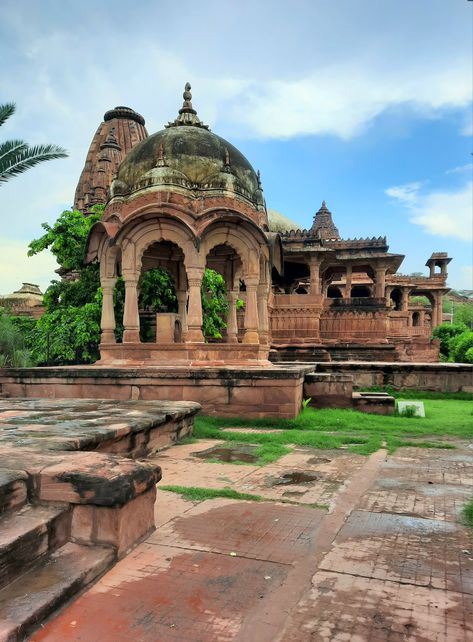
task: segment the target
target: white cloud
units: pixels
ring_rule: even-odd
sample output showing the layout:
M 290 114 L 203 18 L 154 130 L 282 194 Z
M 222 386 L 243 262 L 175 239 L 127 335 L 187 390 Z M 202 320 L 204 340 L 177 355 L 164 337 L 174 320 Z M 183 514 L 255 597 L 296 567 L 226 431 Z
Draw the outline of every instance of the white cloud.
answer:
M 32 282 L 40 286 L 43 292 L 53 278 L 58 278 L 54 271 L 58 266 L 53 256 L 47 250 L 33 257 L 27 257 L 27 242 L 19 240 L 15 240 L 0 238 L 0 294 L 8 294 L 20 288 L 23 282 Z
M 467 163 L 467 164 L 460 166 L 455 167 L 446 171 L 445 173 L 448 174 L 455 174 L 472 173 L 473 171 L 473 163 Z
M 390 197 L 399 200 L 410 213 L 410 222 L 423 227 L 426 232 L 436 236 L 457 238 L 466 241 L 472 240 L 473 234 L 473 215 L 472 211 L 473 197 L 473 181 L 469 181 L 455 190 L 445 191 L 437 190 L 424 193 L 420 192 L 420 183 L 410 183 L 405 185 L 388 188 L 385 192 Z
M 331 134 L 347 140 L 362 133 L 377 116 L 392 108 L 407 108 L 417 115 L 429 118 L 439 118 L 446 109 L 467 107 L 471 100 L 471 89 L 468 64 L 464 63 L 453 69 L 445 65 L 433 71 L 415 64 L 408 68 L 388 66 L 381 68 L 375 64 L 357 65 L 345 62 L 324 67 L 303 78 L 295 80 L 272 80 L 256 84 L 250 83 L 234 102 L 233 119 L 245 127 L 247 134 L 271 138 L 289 138 L 295 136 L 311 134 Z
M 398 200 L 407 205 L 413 205 L 417 200 L 419 191 L 422 185 L 422 182 L 412 182 L 407 184 L 396 186 L 391 187 L 385 190 L 386 194 L 391 197 Z

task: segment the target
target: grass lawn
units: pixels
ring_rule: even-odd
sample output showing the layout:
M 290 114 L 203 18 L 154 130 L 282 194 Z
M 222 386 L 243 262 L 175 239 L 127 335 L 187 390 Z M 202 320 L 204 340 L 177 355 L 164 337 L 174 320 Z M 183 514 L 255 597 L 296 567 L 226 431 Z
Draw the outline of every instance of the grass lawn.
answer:
M 466 523 L 472 530 L 473 528 L 473 498 L 472 498 L 463 509 L 463 516 Z
M 473 438 L 473 400 L 442 398 L 426 398 L 419 392 L 416 398 L 425 402 L 426 418 L 372 415 L 348 409 L 323 409 L 305 408 L 295 419 L 239 419 L 198 416 L 195 421 L 194 437 L 220 439 L 229 442 L 258 444 L 267 448 L 261 450 L 259 464 L 270 463 L 285 453 L 281 450 L 278 454 L 276 446 L 284 447 L 290 444 L 322 449 L 337 449 L 348 445 L 348 451 L 368 455 L 377 450 L 385 444 L 389 452 L 394 452 L 399 446 L 454 448 L 454 445 L 443 438 L 455 438 L 466 439 Z M 256 433 L 223 432 L 224 427 L 249 427 L 257 429 Z M 278 432 L 265 432 L 265 429 L 278 429 Z

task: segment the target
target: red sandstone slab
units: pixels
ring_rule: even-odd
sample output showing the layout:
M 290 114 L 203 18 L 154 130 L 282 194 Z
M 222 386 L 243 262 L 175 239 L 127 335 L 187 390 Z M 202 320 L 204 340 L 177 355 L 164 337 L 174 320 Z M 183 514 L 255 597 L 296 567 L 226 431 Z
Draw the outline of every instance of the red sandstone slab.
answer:
M 301 600 L 279 640 L 285 642 L 466 642 L 473 638 L 473 610 L 471 601 L 458 593 L 376 579 L 366 578 L 343 573 L 319 572 L 314 576 L 313 587 Z
M 473 569 L 472 540 L 464 528 L 448 522 L 397 515 L 359 511 L 353 511 L 346 523 L 337 536 L 333 549 L 324 559 L 320 568 L 326 571 L 342 572 L 370 578 L 450 590 L 473 595 Z
M 238 556 L 289 564 L 307 554 L 326 511 L 296 506 L 273 503 L 261 503 L 219 499 L 205 501 L 194 507 L 182 517 L 178 517 L 163 526 L 149 537 L 147 541 L 151 544 L 184 547 L 188 549 L 218 552 L 224 554 L 234 553 Z
M 286 566 L 270 562 L 199 551 L 184 551 L 179 548 L 143 544 L 110 571 L 107 575 L 63 613 L 30 638 L 31 642 L 75 641 L 128 642 L 135 639 L 144 642 L 200 642 L 204 640 L 230 642 L 237 634 L 246 613 L 284 580 L 287 570 Z

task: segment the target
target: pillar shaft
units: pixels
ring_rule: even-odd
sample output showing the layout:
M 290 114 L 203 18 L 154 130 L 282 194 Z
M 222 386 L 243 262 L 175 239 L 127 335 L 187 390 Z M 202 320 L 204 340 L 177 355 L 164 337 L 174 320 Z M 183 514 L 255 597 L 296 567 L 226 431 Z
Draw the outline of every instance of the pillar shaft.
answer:
M 352 282 L 352 267 L 353 266 L 349 265 L 346 267 L 345 286 L 344 298 L 350 298 L 351 296 Z
M 386 268 L 382 267 L 376 269 L 375 281 L 375 294 L 376 298 L 383 298 L 385 295 L 385 286 Z
M 228 293 L 228 305 L 229 307 L 227 321 L 227 343 L 238 343 L 238 335 L 237 312 L 236 305 L 238 298 L 239 290 L 230 290 Z
M 135 274 L 128 274 L 124 273 L 123 275 L 125 284 L 125 300 L 123 322 L 124 328 L 123 339 L 123 343 L 131 343 L 140 341 L 139 333 L 140 325 L 138 303 L 138 294 L 137 289 L 138 279 Z
M 102 279 L 102 294 L 101 329 L 101 343 L 115 343 L 116 341 L 114 330 L 116 326 L 113 299 L 116 278 L 112 278 Z
M 268 309 L 269 289 L 266 284 L 260 284 L 257 288 L 258 315 L 259 327 L 259 339 L 261 344 L 267 345 L 269 342 L 269 322 Z
M 178 309 L 178 313 L 181 319 L 182 333 L 187 333 L 187 290 L 178 290 L 177 293 Z
M 309 266 L 310 270 L 310 293 L 317 295 L 321 293 L 320 280 L 320 263 L 316 257 L 311 257 Z
M 259 332 L 257 292 L 257 277 L 248 277 L 245 279 L 246 289 L 246 302 L 244 324 L 245 331 L 243 339 L 243 343 L 259 343 Z
M 204 342 L 202 330 L 202 314 L 201 287 L 204 269 L 199 268 L 188 269 L 187 277 L 188 283 L 188 300 L 187 325 L 186 342 Z

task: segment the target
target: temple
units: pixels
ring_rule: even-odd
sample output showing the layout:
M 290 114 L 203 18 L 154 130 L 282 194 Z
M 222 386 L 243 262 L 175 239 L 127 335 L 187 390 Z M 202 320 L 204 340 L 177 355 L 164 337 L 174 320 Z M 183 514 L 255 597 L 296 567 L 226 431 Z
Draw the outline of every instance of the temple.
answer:
M 148 136 L 143 117 L 127 107 L 119 107 L 107 112 L 93 139 L 76 192 L 75 206 L 86 214 L 94 203 L 107 202 L 102 220 L 93 226 L 88 241 L 86 262 L 99 261 L 103 293 L 101 353 L 101 365 L 177 364 L 269 365 L 269 361 L 328 361 L 333 360 L 438 361 L 438 344 L 431 339 L 432 329 L 442 321 L 442 298 L 449 291 L 446 283 L 449 258 L 445 253 L 433 253 L 426 263 L 430 273 L 424 277 L 397 274 L 404 256 L 390 252 L 385 237 L 342 239 L 324 200 L 309 230 L 289 229 L 292 222 L 266 208 L 260 175 L 234 146 L 214 133 L 200 120 L 193 106 L 190 84 L 185 85 L 184 102 L 175 119 L 153 135 Z M 139 309 L 139 284 L 142 273 L 156 267 L 163 268 L 172 276 L 178 308 L 157 312 L 153 321 L 154 332 L 152 342 L 140 341 L 140 326 L 147 311 Z M 229 308 L 224 336 L 219 340 L 203 341 L 201 287 L 205 268 L 212 268 L 224 276 Z M 122 342 L 117 342 L 113 300 L 117 277 L 123 276 L 125 291 Z

